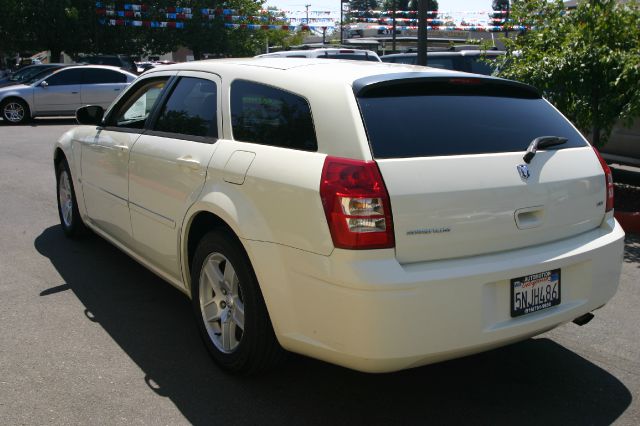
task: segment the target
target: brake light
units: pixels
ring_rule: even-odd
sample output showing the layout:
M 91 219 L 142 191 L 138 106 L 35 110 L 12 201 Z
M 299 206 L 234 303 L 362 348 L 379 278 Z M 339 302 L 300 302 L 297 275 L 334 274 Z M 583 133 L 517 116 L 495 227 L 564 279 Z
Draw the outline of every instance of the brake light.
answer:
M 336 248 L 351 249 L 370 249 L 393 248 L 395 244 L 389 197 L 377 165 L 374 161 L 355 160 L 328 156 L 325 160 L 320 183 L 320 194 L 333 242 Z
M 613 211 L 614 205 L 614 186 L 613 181 L 612 172 L 610 168 L 602 157 L 597 149 L 593 147 L 594 151 L 596 154 L 605 174 L 606 194 L 606 207 L 605 212 Z

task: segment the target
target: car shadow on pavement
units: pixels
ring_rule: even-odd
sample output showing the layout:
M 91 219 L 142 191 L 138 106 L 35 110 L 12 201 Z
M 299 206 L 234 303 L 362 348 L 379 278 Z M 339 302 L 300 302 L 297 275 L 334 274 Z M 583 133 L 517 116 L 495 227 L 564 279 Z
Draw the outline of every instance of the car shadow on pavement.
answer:
M 70 289 L 87 309 L 78 313 L 78 320 L 96 321 L 143 371 L 147 385 L 159 395 L 170 399 L 190 423 L 197 424 L 364 424 L 470 423 L 475 424 L 611 424 L 627 409 L 632 399 L 630 392 L 619 380 L 605 370 L 547 338 L 530 339 L 521 343 L 478 355 L 391 374 L 365 374 L 294 355 L 280 369 L 258 377 L 235 377 L 223 373 L 213 364 L 199 338 L 187 297 L 100 238 L 93 236 L 80 241 L 67 240 L 57 225 L 44 230 L 35 241 L 35 249 L 50 260 L 65 282 L 61 285 L 57 278 L 37 297 L 43 297 Z
M 25 126 L 35 127 L 57 125 L 73 125 L 77 123 L 75 118 L 65 117 L 67 118 L 59 117 L 54 117 L 50 118 L 35 118 L 28 121 L 23 124 L 18 124 L 14 126 Z M 0 118 L 0 125 L 9 126 L 13 126 L 1 119 Z

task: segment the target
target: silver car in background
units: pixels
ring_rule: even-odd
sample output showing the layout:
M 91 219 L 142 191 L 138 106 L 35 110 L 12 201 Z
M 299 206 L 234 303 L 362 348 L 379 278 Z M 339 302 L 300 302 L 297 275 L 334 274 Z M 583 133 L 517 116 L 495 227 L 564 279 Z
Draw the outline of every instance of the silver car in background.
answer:
M 109 66 L 71 66 L 55 71 L 51 74 L 27 81 L 22 84 L 0 88 L 0 113 L 5 123 L 14 124 L 21 124 L 34 117 L 47 116 L 74 116 L 77 108 L 86 105 L 99 105 L 106 109 L 125 87 L 135 80 L 136 75 L 118 68 Z

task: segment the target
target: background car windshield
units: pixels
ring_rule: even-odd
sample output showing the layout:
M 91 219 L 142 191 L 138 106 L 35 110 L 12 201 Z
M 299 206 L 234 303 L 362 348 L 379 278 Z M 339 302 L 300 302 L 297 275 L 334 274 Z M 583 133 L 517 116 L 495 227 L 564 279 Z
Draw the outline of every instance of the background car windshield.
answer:
M 15 82 L 25 81 L 29 79 L 42 72 L 46 68 L 42 67 L 29 67 L 18 71 L 12 75 L 9 79 L 10 81 Z
M 569 142 L 553 149 L 587 146 L 581 136 L 566 119 L 544 100 L 518 97 L 466 95 L 455 94 L 447 95 L 445 90 L 439 90 L 438 95 L 396 96 L 390 90 L 382 96 L 358 98 L 374 158 L 395 158 L 441 156 L 525 151 L 533 139 L 540 136 L 557 136 L 569 138 Z
M 27 80 L 24 81 L 23 84 L 32 84 L 46 77 L 51 74 L 56 70 L 54 69 L 47 69 L 43 70 L 40 70 L 40 72 L 36 74 Z

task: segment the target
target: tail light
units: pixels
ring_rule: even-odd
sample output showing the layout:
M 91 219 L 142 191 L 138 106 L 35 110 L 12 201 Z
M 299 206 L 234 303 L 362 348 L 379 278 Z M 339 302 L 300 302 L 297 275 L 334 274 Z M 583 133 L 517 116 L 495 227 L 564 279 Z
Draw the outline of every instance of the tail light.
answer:
M 599 160 L 605 174 L 606 192 L 606 207 L 605 212 L 613 211 L 614 205 L 614 186 L 613 181 L 612 172 L 610 168 L 595 147 L 593 148 Z
M 377 165 L 374 161 L 355 160 L 328 156 L 325 160 L 320 185 L 320 194 L 333 242 L 336 248 L 353 249 L 372 249 L 391 248 L 395 245 L 389 197 Z

